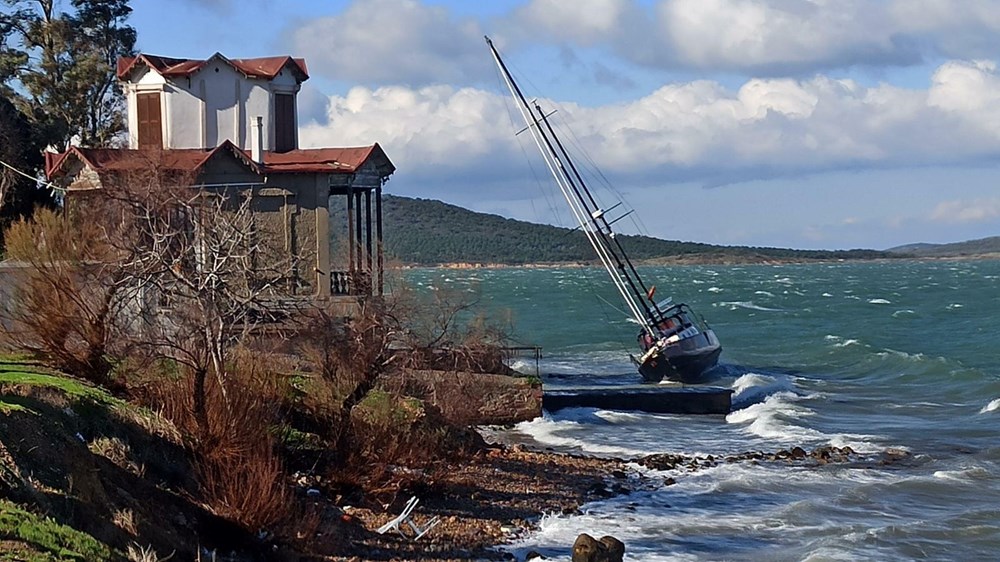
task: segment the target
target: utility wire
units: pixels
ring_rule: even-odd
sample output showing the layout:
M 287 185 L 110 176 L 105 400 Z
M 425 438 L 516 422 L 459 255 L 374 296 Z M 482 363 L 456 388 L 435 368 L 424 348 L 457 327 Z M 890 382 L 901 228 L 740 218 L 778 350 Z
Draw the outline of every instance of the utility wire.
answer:
M 4 161 L 0 160 L 0 165 L 34 182 L 39 186 L 46 187 L 55 191 L 62 192 L 66 192 L 67 189 L 45 181 L 31 175 L 18 169 Z

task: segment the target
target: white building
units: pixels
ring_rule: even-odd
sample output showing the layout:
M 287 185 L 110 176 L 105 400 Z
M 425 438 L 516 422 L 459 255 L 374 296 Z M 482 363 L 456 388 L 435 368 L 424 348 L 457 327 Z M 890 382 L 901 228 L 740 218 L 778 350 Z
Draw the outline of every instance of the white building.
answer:
M 308 76 L 305 60 L 285 56 L 249 59 L 228 59 L 219 53 L 203 61 L 141 54 L 118 60 L 117 75 L 127 96 L 129 148 L 70 148 L 64 153 L 46 153 L 46 175 L 66 189 L 67 206 L 96 194 L 105 183 L 151 165 L 193 176 L 197 185 L 237 190 L 253 198 L 254 223 L 269 244 L 301 264 L 292 293 L 326 298 L 339 295 L 381 294 L 383 282 L 382 188 L 395 168 L 379 145 L 298 149 L 297 93 Z
M 286 56 L 246 59 L 229 59 L 218 53 L 205 60 L 178 59 L 145 54 L 119 59 L 117 74 L 127 98 L 128 114 L 129 148 L 187 149 L 217 147 L 227 140 L 246 151 L 254 148 L 253 128 L 257 117 L 261 118 L 263 151 L 286 152 L 298 148 L 296 97 L 301 85 L 308 77 L 305 60 Z

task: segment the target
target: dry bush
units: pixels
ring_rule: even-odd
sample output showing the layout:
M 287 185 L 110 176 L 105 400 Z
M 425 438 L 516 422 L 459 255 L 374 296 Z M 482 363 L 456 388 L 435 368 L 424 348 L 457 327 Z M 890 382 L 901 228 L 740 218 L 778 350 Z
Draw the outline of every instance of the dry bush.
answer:
M 357 313 L 349 318 L 344 318 L 327 309 L 317 308 L 307 315 L 296 346 L 299 353 L 312 367 L 315 380 L 311 388 L 314 395 L 303 404 L 325 430 L 325 435 L 337 451 L 347 445 L 343 442 L 351 410 L 375 388 L 379 378 L 389 370 L 394 359 L 391 346 L 398 332 L 397 312 L 390 299 L 360 299 Z
M 134 286 L 129 286 L 117 261 L 117 253 L 108 243 L 108 230 L 93 221 L 75 221 L 65 215 L 41 209 L 32 219 L 20 221 L 11 226 L 6 235 L 8 257 L 26 265 L 17 277 L 9 313 L 12 330 L 8 337 L 13 348 L 34 354 L 55 367 L 115 391 L 122 391 L 122 383 L 113 373 L 114 364 L 128 352 L 126 316 L 138 293 Z
M 250 531 L 275 528 L 290 520 L 296 511 L 293 495 L 287 485 L 287 475 L 271 428 L 280 423 L 282 415 L 281 407 L 286 391 L 282 377 L 263 367 L 268 364 L 267 356 L 258 357 L 243 348 L 230 352 L 234 362 L 228 368 L 224 388 L 218 377 L 207 377 L 204 397 L 207 416 L 204 426 L 196 417 L 193 373 L 189 368 L 178 364 L 176 375 L 164 377 L 163 382 L 152 390 L 149 400 L 187 436 L 187 443 L 192 456 L 201 499 L 212 512 L 237 524 Z
M 450 289 L 436 289 L 425 295 L 418 295 L 407 289 L 403 297 L 409 301 L 405 335 L 405 345 L 397 352 L 405 366 L 412 369 L 427 369 L 481 373 L 505 374 L 509 372 L 504 360 L 503 348 L 510 342 L 509 316 L 503 323 L 490 322 L 483 314 L 472 314 L 478 303 L 467 292 Z

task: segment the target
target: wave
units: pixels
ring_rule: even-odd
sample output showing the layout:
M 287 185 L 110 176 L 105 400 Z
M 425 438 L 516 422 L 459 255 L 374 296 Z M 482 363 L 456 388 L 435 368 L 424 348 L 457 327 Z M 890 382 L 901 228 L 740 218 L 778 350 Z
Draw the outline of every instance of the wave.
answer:
M 996 410 L 1000 409 L 1000 398 L 996 398 L 990 402 L 979 411 L 980 414 L 983 414 L 996 411 Z
M 876 298 L 874 299 L 869 299 L 867 302 L 870 304 L 891 304 L 891 301 L 881 298 Z
M 903 310 L 898 310 L 893 313 L 892 316 L 893 318 L 897 318 L 901 316 L 908 315 L 912 315 L 916 314 L 914 310 L 910 309 L 901 309 Z
M 602 422 L 601 411 L 593 408 L 568 408 L 559 411 L 557 415 L 561 419 L 555 419 L 550 413 L 543 413 L 542 417 L 515 425 L 514 430 L 530 437 L 538 443 L 547 446 L 581 450 L 585 453 L 601 455 L 609 455 L 627 457 L 641 456 L 648 453 L 648 449 L 624 447 L 592 442 L 567 435 L 565 433 L 579 432 L 583 426 L 592 425 Z
M 706 290 L 709 292 L 715 293 L 719 293 L 723 291 L 724 289 L 717 287 L 713 286 Z
M 539 375 L 539 370 L 535 360 L 515 359 L 507 366 L 512 370 L 522 374 L 533 375 Z
M 756 304 L 751 301 L 724 301 L 722 302 L 714 303 L 713 306 L 726 306 L 733 310 L 737 308 L 742 308 L 761 311 L 782 311 L 782 309 L 764 307 Z
M 958 470 L 938 470 L 933 473 L 933 478 L 969 483 L 979 480 L 990 479 L 992 476 L 991 472 L 981 467 L 972 467 Z

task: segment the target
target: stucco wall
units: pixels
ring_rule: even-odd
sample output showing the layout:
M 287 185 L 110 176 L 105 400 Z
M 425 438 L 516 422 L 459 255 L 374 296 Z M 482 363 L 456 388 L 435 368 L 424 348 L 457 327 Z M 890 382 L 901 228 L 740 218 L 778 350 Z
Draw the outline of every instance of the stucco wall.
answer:
M 165 79 L 155 71 L 144 69 L 138 71 L 132 83 L 125 85 L 127 96 L 129 148 L 138 148 L 137 93 L 162 91 L 161 114 L 164 124 L 165 148 L 212 148 L 227 140 L 247 150 L 252 148 L 251 122 L 257 116 L 263 117 L 263 142 L 265 150 L 274 150 L 274 113 L 273 92 L 296 94 L 300 85 L 291 71 L 284 69 L 272 80 L 248 78 L 220 59 L 212 61 L 190 77 Z

